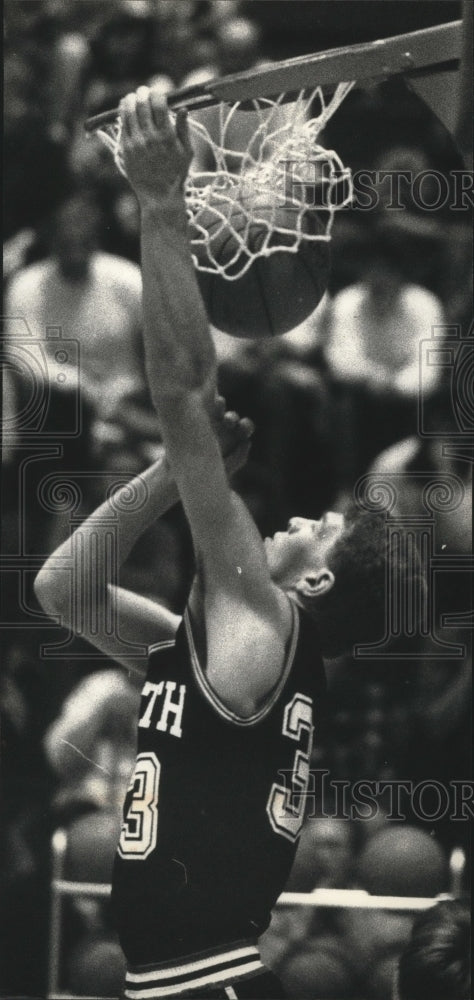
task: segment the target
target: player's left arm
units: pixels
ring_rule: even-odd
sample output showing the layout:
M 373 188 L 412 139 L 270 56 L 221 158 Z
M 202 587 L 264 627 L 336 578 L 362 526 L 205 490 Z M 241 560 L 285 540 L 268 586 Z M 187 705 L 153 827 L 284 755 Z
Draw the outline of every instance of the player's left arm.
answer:
M 156 462 L 110 496 L 49 557 L 35 579 L 35 592 L 44 610 L 52 616 L 59 616 L 63 624 L 78 632 L 101 651 L 129 669 L 144 673 L 147 664 L 146 649 L 153 643 L 174 637 L 180 618 L 159 602 L 120 587 L 116 579 L 116 570 L 125 563 L 136 542 L 152 524 L 179 501 L 179 494 L 165 454 Z M 225 400 L 217 398 L 214 412 L 216 431 L 223 452 L 226 474 L 231 475 L 246 462 L 252 428 L 248 421 L 240 421 L 237 416 L 225 413 Z M 130 654 L 126 644 L 142 645 L 145 654 Z M 113 538 L 109 535 L 111 523 L 116 528 Z M 114 551 L 109 550 L 113 540 L 116 546 Z

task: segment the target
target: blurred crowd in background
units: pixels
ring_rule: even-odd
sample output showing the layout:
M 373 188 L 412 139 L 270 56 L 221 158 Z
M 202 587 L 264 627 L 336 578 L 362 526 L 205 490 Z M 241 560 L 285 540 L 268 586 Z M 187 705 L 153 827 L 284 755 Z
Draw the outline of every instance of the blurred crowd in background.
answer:
M 70 831 L 70 872 L 83 879 L 108 879 L 120 806 L 133 759 L 138 690 L 131 679 L 42 617 L 31 588 L 36 570 L 76 523 L 99 503 L 110 484 L 142 470 L 160 454 L 160 437 L 146 382 L 140 324 L 139 222 L 136 201 L 105 147 L 83 133 L 84 118 L 116 105 L 123 94 L 145 82 L 171 89 L 275 59 L 408 30 L 460 16 L 458 3 L 397 4 L 409 20 L 395 24 L 393 4 L 374 5 L 374 24 L 327 15 L 338 4 L 238 2 L 234 0 L 87 0 L 7 0 L 5 7 L 5 243 L 6 345 L 2 503 L 3 554 L 22 558 L 22 571 L 4 572 L 2 603 L 4 797 L 9 817 L 3 833 L 4 941 L 3 996 L 44 993 L 47 961 L 51 831 L 64 824 Z M 436 326 L 467 331 L 471 320 L 471 212 L 451 210 L 448 202 L 428 212 L 404 188 L 402 211 L 390 208 L 387 184 L 377 180 L 371 210 L 346 209 L 335 219 L 329 291 L 316 311 L 296 331 L 272 341 L 231 341 L 216 332 L 221 387 L 230 407 L 254 419 L 257 428 L 251 458 L 236 483 L 265 536 L 283 526 L 290 515 L 319 516 L 324 509 L 344 509 L 361 474 L 397 475 L 397 511 L 406 518 L 426 517 L 422 491 L 428 476 L 457 476 L 461 498 L 456 510 L 434 515 L 436 548 L 460 556 L 470 551 L 471 459 L 469 452 L 444 455 L 441 444 L 458 432 L 447 367 L 425 369 L 422 406 L 432 437 L 419 436 L 419 345 Z M 409 781 L 470 779 L 470 658 L 443 658 L 425 637 L 422 659 L 411 659 L 397 638 L 397 659 L 345 657 L 328 664 L 329 694 L 325 731 L 318 734 L 313 766 L 337 781 Z M 435 799 L 425 804 L 431 820 L 414 813 L 398 824 L 385 819 L 390 806 L 381 798 L 375 818 L 338 820 L 336 803 L 327 803 L 330 817 L 308 818 L 289 888 L 361 887 L 380 894 L 431 895 L 451 889 L 449 860 L 455 847 L 468 852 L 468 824 L 437 814 Z M 280 974 L 292 997 L 388 997 L 396 959 L 411 935 L 411 916 L 307 909 L 278 911 L 263 943 L 263 958 Z M 450 183 L 464 163 L 452 137 L 421 101 L 398 82 L 351 92 L 322 139 L 355 171 L 440 171 Z M 122 967 L 104 903 L 85 900 L 68 905 L 62 983 L 74 992 L 113 995 Z M 193 566 L 190 539 L 182 514 L 176 509 L 142 538 L 123 571 L 122 584 L 182 609 Z M 435 618 L 470 609 L 468 575 L 452 570 L 437 581 Z M 466 643 L 469 633 L 452 627 L 438 632 L 447 643 Z M 40 655 L 40 644 L 56 647 L 48 658 Z

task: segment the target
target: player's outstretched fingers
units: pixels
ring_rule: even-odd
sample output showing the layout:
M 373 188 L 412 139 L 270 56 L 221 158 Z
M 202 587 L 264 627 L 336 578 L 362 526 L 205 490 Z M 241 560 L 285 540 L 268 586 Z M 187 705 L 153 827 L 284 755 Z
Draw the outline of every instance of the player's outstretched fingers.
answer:
M 151 88 L 149 92 L 149 102 L 153 121 L 157 129 L 163 132 L 172 131 L 170 115 L 167 101 L 165 96 L 157 89 Z
M 138 122 L 142 131 L 145 136 L 153 134 L 154 129 L 154 123 L 150 99 L 150 89 L 145 86 L 140 86 L 136 92 L 136 113 Z
M 122 126 L 122 133 L 125 138 L 137 139 L 141 136 L 141 131 L 137 115 L 136 104 L 136 93 L 130 93 L 120 100 L 119 110 Z

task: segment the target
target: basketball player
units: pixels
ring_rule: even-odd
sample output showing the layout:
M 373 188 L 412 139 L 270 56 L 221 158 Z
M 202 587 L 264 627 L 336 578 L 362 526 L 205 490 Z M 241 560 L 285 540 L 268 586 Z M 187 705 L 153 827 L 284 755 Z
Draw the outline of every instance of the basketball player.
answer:
M 330 512 L 318 520 L 291 519 L 288 529 L 263 542 L 242 500 L 230 489 L 212 417 L 216 389 L 216 365 L 213 345 L 190 254 L 182 186 L 192 154 L 184 114 L 179 114 L 174 128 L 163 100 L 145 87 L 122 101 L 123 149 L 127 173 L 141 209 L 143 293 L 146 360 L 151 393 L 160 421 L 167 459 L 144 474 L 149 500 L 131 514 L 121 509 L 120 491 L 78 529 L 80 558 L 86 559 L 88 537 L 101 532 L 101 519 L 113 507 L 119 520 L 120 558 L 124 559 L 153 516 L 158 517 L 175 498 L 171 470 L 190 526 L 196 558 L 196 575 L 182 619 L 159 605 L 102 582 L 96 602 L 117 601 L 120 637 L 150 646 L 138 726 L 138 757 L 126 800 L 114 875 L 113 898 L 118 929 L 128 965 L 125 992 L 126 1000 L 157 1000 L 168 996 L 282 998 L 282 987 L 261 964 L 256 942 L 269 923 L 271 910 L 288 877 L 303 820 L 314 726 L 320 726 L 325 685 L 322 655 L 333 655 L 372 632 L 383 636 L 385 564 L 384 523 L 370 516 L 346 519 Z M 46 610 L 74 619 L 57 557 L 70 554 L 70 542 L 52 556 L 37 578 L 37 594 Z M 241 460 L 249 428 L 230 415 L 222 423 Z M 117 643 L 105 627 L 89 637 L 100 649 L 117 658 Z M 89 608 L 79 615 L 83 628 Z

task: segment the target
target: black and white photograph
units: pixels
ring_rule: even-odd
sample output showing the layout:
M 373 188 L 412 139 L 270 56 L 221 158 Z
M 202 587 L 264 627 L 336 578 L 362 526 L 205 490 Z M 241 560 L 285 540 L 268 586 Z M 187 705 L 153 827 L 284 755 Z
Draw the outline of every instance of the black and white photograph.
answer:
M 0 586 L 2 847 L 0 865 L 0 999 L 11 1000 L 471 1000 L 472 717 L 474 378 L 473 267 L 473 0 L 4 0 L 4 177 Z

